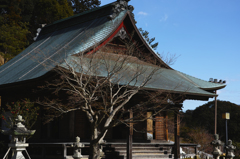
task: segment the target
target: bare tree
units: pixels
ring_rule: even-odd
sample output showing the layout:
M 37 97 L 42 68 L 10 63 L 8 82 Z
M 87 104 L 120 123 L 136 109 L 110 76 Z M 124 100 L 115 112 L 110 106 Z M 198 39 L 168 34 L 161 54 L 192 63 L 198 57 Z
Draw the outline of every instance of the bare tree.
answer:
M 104 48 L 93 54 L 88 55 L 83 53 L 76 54 L 64 60 L 64 64 L 58 64 L 55 70 L 59 75 L 60 78 L 48 83 L 45 88 L 49 89 L 53 89 L 55 93 L 65 92 L 68 96 L 68 100 L 52 99 L 47 98 L 38 102 L 52 112 L 47 117 L 47 121 L 71 111 L 81 110 L 86 113 L 91 126 L 91 138 L 89 159 L 100 159 L 100 145 L 109 129 L 119 124 L 124 124 L 129 125 L 129 122 L 146 120 L 146 112 L 150 110 L 154 111 L 153 116 L 157 114 L 161 111 L 169 108 L 170 100 L 175 101 L 174 97 L 167 93 L 160 91 L 146 89 L 146 86 L 155 80 L 157 80 L 153 78 L 156 73 L 161 73 L 160 67 L 143 61 L 132 55 L 138 54 L 139 49 L 136 49 L 136 44 L 125 44 L 124 48 L 117 50 L 108 50 L 108 48 Z M 137 113 L 132 119 L 124 117 L 130 108 Z M 143 97 L 131 102 L 137 93 L 139 97 Z M 108 52 L 115 52 L 113 53 L 106 53 Z
M 199 144 L 200 145 L 202 146 L 198 149 L 201 151 L 205 153 L 211 154 L 213 150 L 213 148 L 211 144 L 210 146 L 210 141 L 211 141 L 215 140 L 213 139 L 213 135 L 208 132 L 208 131 L 203 128 L 199 127 L 195 127 L 194 129 L 193 127 L 187 135 L 189 136 L 190 140 L 190 142 Z M 203 155 L 203 153 L 200 154 Z M 201 157 L 203 157 L 202 155 Z

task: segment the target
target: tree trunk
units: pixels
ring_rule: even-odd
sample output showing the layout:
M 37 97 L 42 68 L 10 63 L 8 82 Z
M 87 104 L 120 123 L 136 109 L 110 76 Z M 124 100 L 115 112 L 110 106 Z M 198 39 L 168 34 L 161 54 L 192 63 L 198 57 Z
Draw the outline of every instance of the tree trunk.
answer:
M 94 126 L 92 126 L 92 130 L 91 133 L 92 133 L 90 145 L 89 158 L 90 159 L 100 159 L 101 156 L 99 155 L 101 155 L 100 146 L 99 142 L 96 140 L 98 136 L 98 132 L 96 127 Z
M 89 159 L 100 159 L 101 158 L 100 154 L 101 155 L 100 147 L 99 143 L 95 143 L 91 142 L 90 145 L 90 150 Z

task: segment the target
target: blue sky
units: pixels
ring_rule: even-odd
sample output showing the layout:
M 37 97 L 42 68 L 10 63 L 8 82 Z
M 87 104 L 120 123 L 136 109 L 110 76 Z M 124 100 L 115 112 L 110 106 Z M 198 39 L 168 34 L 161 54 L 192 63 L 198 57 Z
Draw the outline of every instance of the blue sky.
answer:
M 207 81 L 211 78 L 221 79 L 227 81 L 227 86 L 219 91 L 218 99 L 235 103 L 240 104 L 240 38 L 240 0 L 132 0 L 128 3 L 134 6 L 134 12 L 137 23 L 136 25 L 150 32 L 150 37 L 156 37 L 155 41 L 159 43 L 157 50 L 160 54 L 174 54 L 179 57 L 171 67 L 177 70 L 193 76 Z M 190 100 L 184 102 L 184 111 L 188 109 L 194 109 L 208 101 L 194 101 Z M 113 0 L 101 0 L 103 6 L 104 5 L 113 2 Z

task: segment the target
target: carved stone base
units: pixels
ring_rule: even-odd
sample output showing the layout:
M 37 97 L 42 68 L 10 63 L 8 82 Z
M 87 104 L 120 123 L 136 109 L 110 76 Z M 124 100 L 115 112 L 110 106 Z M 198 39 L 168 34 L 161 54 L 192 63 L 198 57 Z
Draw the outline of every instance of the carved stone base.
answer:
M 76 159 L 80 159 L 84 157 L 80 154 L 82 153 L 77 153 L 73 155 L 73 158 Z
M 25 158 L 22 153 L 22 151 L 24 151 L 27 149 L 25 148 L 29 146 L 29 144 L 27 143 L 11 143 L 7 145 L 10 147 L 11 147 L 14 154 L 11 159 L 25 159 Z

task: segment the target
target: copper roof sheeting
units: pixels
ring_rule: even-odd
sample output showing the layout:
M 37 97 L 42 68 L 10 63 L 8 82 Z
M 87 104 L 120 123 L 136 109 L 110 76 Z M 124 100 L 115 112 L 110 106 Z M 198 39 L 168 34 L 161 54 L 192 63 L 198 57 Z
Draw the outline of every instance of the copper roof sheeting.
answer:
M 56 29 L 55 31 L 45 34 L 39 36 L 38 40 L 31 45 L 27 48 L 21 53 L 5 64 L 0 67 L 0 85 L 22 81 L 36 78 L 42 76 L 56 66 L 56 63 L 60 64 L 62 60 L 72 55 L 77 53 L 82 52 L 95 45 L 102 41 L 111 34 L 122 21 L 127 11 L 123 11 L 115 19 L 110 21 L 106 16 L 101 17 L 82 23 L 66 28 L 60 30 Z
M 71 56 L 73 55 L 87 50 L 101 43 L 109 37 L 114 32 L 124 19 L 129 14 L 127 10 L 121 11 L 119 15 L 114 19 L 111 20 L 108 18 L 111 11 L 111 5 L 107 5 L 94 10 L 62 20 L 56 22 L 51 25 L 45 27 L 41 32 L 36 42 L 35 42 L 14 58 L 2 66 L 0 68 L 0 87 L 6 85 L 39 78 L 44 75 L 58 65 L 65 66 L 64 60 L 70 61 L 72 60 L 76 60 L 77 56 Z M 157 70 L 150 81 L 145 86 L 146 89 L 158 89 L 172 92 L 211 97 L 216 96 L 216 95 L 205 90 L 209 90 L 211 91 L 224 88 L 226 85 L 207 82 L 185 74 L 172 69 L 161 68 L 157 68 Z M 137 58 L 130 58 L 129 65 L 135 70 L 141 62 L 141 67 L 146 70 L 141 76 L 142 78 L 136 83 L 131 85 L 137 86 L 148 74 L 152 69 L 156 69 L 156 66 L 139 61 Z M 134 71 L 130 72 L 121 72 L 122 79 L 114 78 L 123 84 L 125 84 L 132 77 L 128 75 L 134 73 Z M 106 76 L 106 71 L 102 66 L 99 70 L 99 76 Z M 112 54 L 108 62 L 113 63 L 116 58 L 116 55 Z M 84 57 L 87 61 L 88 57 Z M 98 60 L 102 60 L 99 57 Z
M 124 56 L 112 53 L 97 53 L 94 55 L 81 57 L 75 56 L 70 56 L 66 59 L 66 63 L 64 63 L 60 66 L 67 68 L 72 67 L 75 71 L 83 74 L 104 77 L 108 77 L 111 73 L 115 71 L 116 67 L 122 67 L 119 71 L 114 74 L 112 78 L 112 82 L 116 84 L 117 83 L 121 85 L 128 85 L 137 87 L 144 83 L 148 77 L 150 80 L 144 85 L 144 89 L 161 90 L 169 92 L 187 94 L 212 97 L 217 95 L 213 94 L 215 93 L 211 93 L 202 89 L 193 82 L 189 80 L 191 79 L 185 76 L 179 72 L 175 70 L 163 68 L 141 61 L 135 57 L 128 56 L 124 55 Z M 141 73 L 138 77 L 134 78 L 136 73 Z

